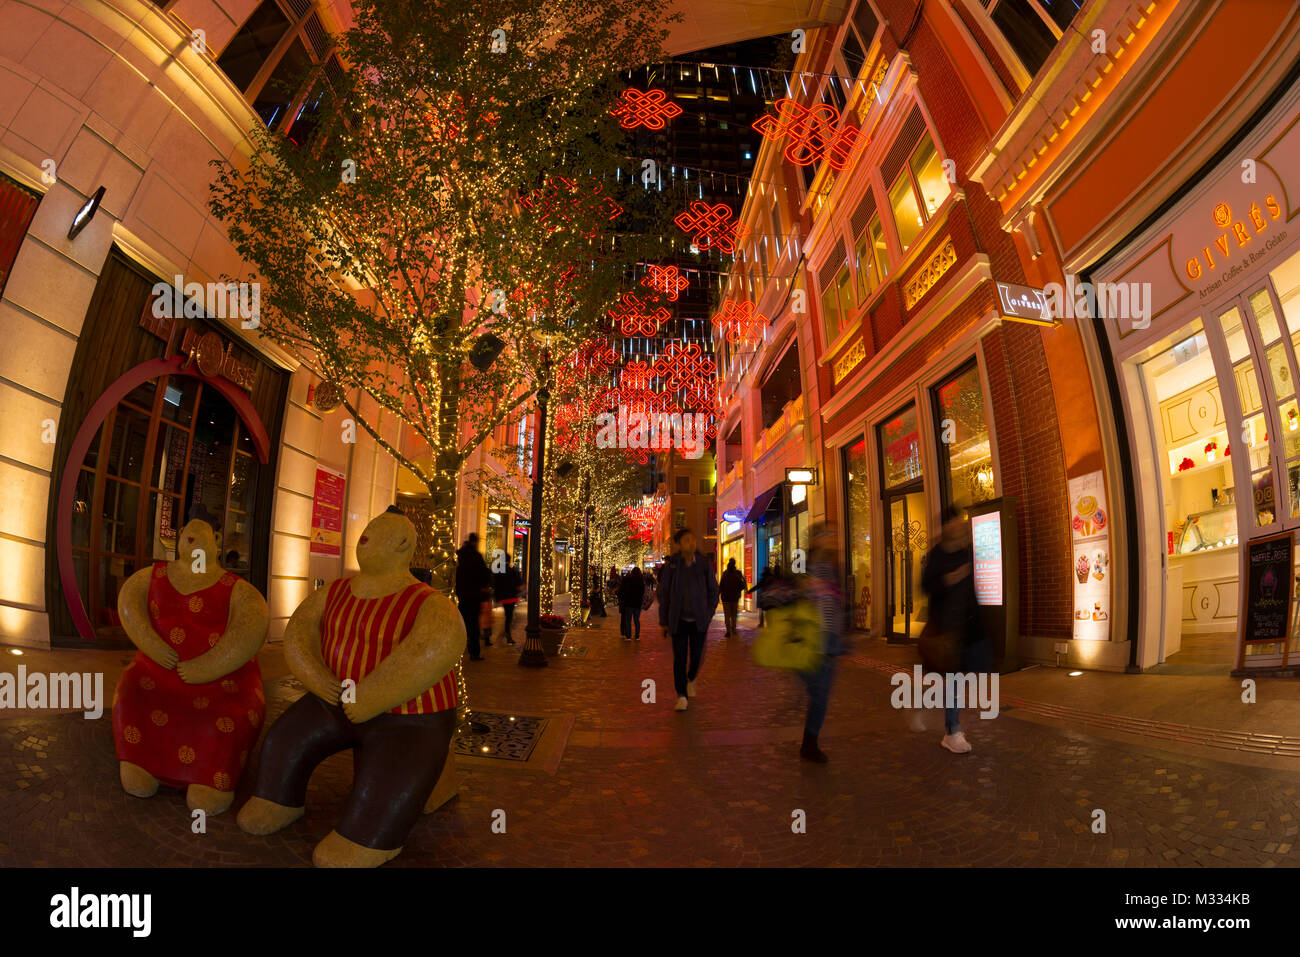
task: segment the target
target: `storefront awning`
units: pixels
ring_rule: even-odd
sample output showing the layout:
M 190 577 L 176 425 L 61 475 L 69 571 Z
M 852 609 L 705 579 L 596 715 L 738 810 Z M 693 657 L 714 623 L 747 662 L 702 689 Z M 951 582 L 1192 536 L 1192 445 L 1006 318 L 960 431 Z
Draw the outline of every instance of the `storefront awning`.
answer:
M 783 484 L 778 484 L 757 497 L 745 520 L 750 523 L 756 523 L 766 514 L 777 495 L 781 490 Z

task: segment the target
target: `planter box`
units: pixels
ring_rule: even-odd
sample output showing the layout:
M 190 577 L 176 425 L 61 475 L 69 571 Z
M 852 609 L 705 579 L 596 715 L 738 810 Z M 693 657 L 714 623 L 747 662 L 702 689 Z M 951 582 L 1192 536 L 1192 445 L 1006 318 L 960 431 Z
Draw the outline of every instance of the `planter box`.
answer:
M 565 634 L 565 628 L 556 628 L 540 627 L 540 638 L 544 653 L 549 657 L 557 656 Z

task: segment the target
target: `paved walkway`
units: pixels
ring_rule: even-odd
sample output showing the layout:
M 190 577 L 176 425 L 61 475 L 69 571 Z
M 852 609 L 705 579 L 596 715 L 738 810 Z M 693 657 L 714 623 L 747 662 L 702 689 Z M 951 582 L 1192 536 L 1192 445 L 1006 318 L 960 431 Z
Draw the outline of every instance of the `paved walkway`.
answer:
M 1283 734 L 1300 732 L 1300 697 L 1293 682 L 1261 683 L 1261 704 L 1240 706 L 1240 684 L 1224 677 L 1089 675 L 1073 679 L 1051 668 L 1005 676 L 1003 701 L 1018 701 L 994 721 L 966 720 L 974 753 L 957 757 L 939 747 L 942 715 L 927 714 L 930 730 L 918 734 L 890 704 L 889 670 L 910 665 L 912 650 L 862 638 L 838 673 L 822 743 L 832 762 L 819 767 L 797 760 L 805 696 L 797 678 L 755 667 L 747 657 L 756 616 L 742 616 L 742 637 L 727 641 L 715 621 L 695 699 L 686 713 L 674 713 L 670 652 L 651 611 L 639 643 L 619 639 L 616 615 L 571 634 L 564 655 L 542 670 L 520 668 L 512 651 L 498 643 L 468 673 L 473 708 L 551 720 L 528 763 L 483 759 L 460 762 L 460 797 L 418 824 L 403 854 L 390 865 L 1053 865 L 1098 866 L 1292 865 L 1300 863 L 1297 812 L 1300 760 L 1280 753 L 1245 751 L 1152 735 L 1138 723 L 1112 728 L 1087 716 L 1114 715 L 1231 730 L 1237 718 Z M 110 721 L 41 713 L 0 719 L 0 865 L 294 865 L 309 862 L 313 845 L 331 829 L 350 786 L 350 757 L 329 759 L 313 778 L 306 817 L 272 838 L 247 837 L 228 814 L 210 820 L 207 834 L 193 835 L 182 792 L 165 790 L 149 801 L 127 797 L 118 784 Z M 129 655 L 122 652 L 43 652 L 0 663 L 41 670 L 104 669 L 107 697 Z M 300 694 L 274 645 L 262 654 L 270 721 Z M 1091 831 L 1096 810 L 1105 812 L 1106 833 Z M 492 831 L 496 811 L 505 811 L 506 832 Z M 655 703 L 643 703 L 647 680 L 655 683 Z M 793 833 L 794 819 L 806 819 L 806 833 Z M 250 787 L 245 774 L 236 807 Z

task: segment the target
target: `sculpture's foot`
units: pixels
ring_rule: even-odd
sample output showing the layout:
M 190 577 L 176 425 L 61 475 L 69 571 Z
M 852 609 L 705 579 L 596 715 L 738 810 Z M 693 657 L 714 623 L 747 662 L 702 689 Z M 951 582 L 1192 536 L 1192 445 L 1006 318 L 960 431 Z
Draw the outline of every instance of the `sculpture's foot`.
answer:
M 141 798 L 150 798 L 158 791 L 159 783 L 154 776 L 142 768 L 132 763 L 122 760 L 119 764 L 120 772 L 120 778 L 123 789 L 129 794 Z
M 302 817 L 305 812 L 305 807 L 288 807 L 254 796 L 243 806 L 237 817 L 238 826 L 247 833 L 263 836 L 277 832 Z
M 433 790 L 423 808 L 423 813 L 427 814 L 436 811 L 459 793 L 454 760 L 454 751 L 449 745 L 448 754 L 442 772 Z
M 402 847 L 386 850 L 369 848 L 349 840 L 332 830 L 316 847 L 313 854 L 313 863 L 316 867 L 327 868 L 375 868 L 399 855 L 402 851 Z
M 208 815 L 218 815 L 228 810 L 233 801 L 234 791 L 221 791 L 208 786 L 197 784 L 190 784 L 187 789 L 187 804 L 190 810 L 202 810 Z

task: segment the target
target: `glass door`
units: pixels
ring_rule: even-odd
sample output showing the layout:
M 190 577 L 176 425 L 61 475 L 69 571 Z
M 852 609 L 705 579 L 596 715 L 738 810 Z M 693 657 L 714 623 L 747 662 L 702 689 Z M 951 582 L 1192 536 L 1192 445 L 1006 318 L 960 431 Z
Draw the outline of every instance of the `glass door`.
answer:
M 925 606 L 922 597 L 921 579 L 928 543 L 925 497 L 922 488 L 911 491 L 889 494 L 886 499 L 885 515 L 888 525 L 886 532 L 888 573 L 887 614 L 888 637 L 893 642 L 917 637 L 926 621 Z

